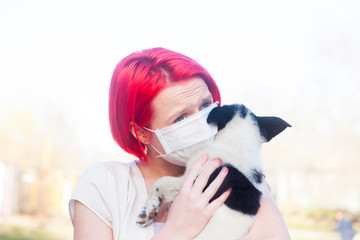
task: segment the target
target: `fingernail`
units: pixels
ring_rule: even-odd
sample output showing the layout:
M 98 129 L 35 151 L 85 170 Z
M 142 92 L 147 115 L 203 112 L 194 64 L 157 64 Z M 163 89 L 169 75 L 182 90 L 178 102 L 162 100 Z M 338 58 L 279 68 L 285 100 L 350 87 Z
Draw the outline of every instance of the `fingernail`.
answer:
M 206 161 L 207 159 L 207 154 L 203 154 L 201 157 L 202 162 Z
M 229 170 L 227 167 L 223 167 L 221 171 L 225 174 L 227 174 Z

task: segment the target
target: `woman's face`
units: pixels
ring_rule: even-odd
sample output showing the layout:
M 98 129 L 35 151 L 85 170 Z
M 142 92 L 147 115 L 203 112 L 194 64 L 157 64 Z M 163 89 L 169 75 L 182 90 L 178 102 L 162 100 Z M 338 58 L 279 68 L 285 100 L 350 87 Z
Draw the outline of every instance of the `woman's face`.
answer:
M 152 102 L 152 113 L 153 111 L 152 119 L 148 127 L 149 128 L 154 130 L 166 127 L 183 120 L 209 106 L 213 101 L 212 96 L 205 82 L 199 77 L 193 77 L 193 78 L 175 83 L 171 83 L 168 87 L 159 92 Z M 152 145 L 164 154 L 164 152 L 154 133 L 151 139 Z

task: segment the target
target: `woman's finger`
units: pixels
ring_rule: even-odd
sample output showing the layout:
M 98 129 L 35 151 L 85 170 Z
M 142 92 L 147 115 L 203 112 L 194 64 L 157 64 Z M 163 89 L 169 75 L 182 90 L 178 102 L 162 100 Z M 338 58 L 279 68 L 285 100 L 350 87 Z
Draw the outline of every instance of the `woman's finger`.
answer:
M 206 189 L 203 194 L 204 199 L 205 199 L 208 201 L 212 198 L 218 190 L 219 188 L 222 184 L 225 178 L 229 171 L 227 167 L 223 167 L 219 173 L 216 177 Z
M 208 181 L 211 174 L 221 165 L 222 161 L 219 159 L 215 159 L 209 163 L 201 172 L 197 178 L 195 183 L 194 184 L 194 190 L 198 192 L 197 193 L 201 194 Z
M 188 171 L 185 177 L 182 188 L 189 189 L 191 189 L 193 185 L 198 173 L 208 159 L 208 155 L 206 154 L 204 154 L 196 161 L 195 162 Z
M 231 189 L 229 189 L 226 191 L 216 199 L 209 204 L 207 208 L 208 214 L 210 214 L 212 216 L 215 212 L 216 210 L 220 208 L 220 206 L 222 206 L 227 199 L 231 193 Z

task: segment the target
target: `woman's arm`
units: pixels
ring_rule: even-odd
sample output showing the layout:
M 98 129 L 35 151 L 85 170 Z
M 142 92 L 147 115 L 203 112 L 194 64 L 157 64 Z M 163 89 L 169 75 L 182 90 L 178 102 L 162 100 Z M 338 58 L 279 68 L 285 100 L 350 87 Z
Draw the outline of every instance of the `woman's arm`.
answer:
M 113 240 L 113 236 L 112 229 L 107 225 L 94 213 L 88 208 L 84 205 L 78 201 L 75 201 L 74 214 L 74 240 L 96 240 L 100 239 L 105 240 Z
M 261 205 L 256 217 L 255 221 L 249 233 L 244 237 L 240 240 L 272 240 L 270 239 L 279 240 L 289 240 L 290 238 L 289 233 L 284 220 L 281 214 L 272 197 L 268 188 L 266 188 L 263 193 L 261 201 Z

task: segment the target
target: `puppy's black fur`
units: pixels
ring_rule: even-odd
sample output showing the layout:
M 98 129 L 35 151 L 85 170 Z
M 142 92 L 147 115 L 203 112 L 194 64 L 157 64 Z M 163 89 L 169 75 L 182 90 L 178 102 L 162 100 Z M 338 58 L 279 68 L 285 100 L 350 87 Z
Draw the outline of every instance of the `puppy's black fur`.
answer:
M 229 164 L 224 164 L 216 169 L 212 174 L 209 179 L 207 184 L 204 189 L 205 190 L 217 176 L 221 170 L 224 165 L 229 169 L 229 171 L 223 183 L 210 201 L 211 202 L 217 198 L 223 193 L 230 188 L 232 189 L 231 193 L 227 200 L 223 203 L 230 208 L 234 210 L 239 211 L 245 214 L 254 215 L 256 214 L 260 206 L 261 192 L 255 188 L 245 175 L 231 165 Z
M 261 192 L 254 186 L 244 174 L 230 164 L 224 165 L 229 168 L 229 172 L 220 188 L 211 200 L 212 201 L 218 197 L 229 188 L 233 189 L 225 203 L 228 207 L 234 210 L 239 211 L 245 214 L 256 215 L 260 205 Z M 215 108 L 211 111 L 207 119 L 208 123 L 216 122 L 218 125 L 218 130 L 220 131 L 225 128 L 228 123 L 238 114 L 242 119 L 249 115 L 253 121 L 255 126 L 256 124 L 259 129 L 259 134 L 263 137 L 264 141 L 269 141 L 281 132 L 286 128 L 292 126 L 280 118 L 276 117 L 258 117 L 250 111 L 243 105 L 233 104 Z M 261 184 L 263 176 L 262 172 L 256 169 L 252 169 L 252 177 L 255 182 Z M 214 172 L 209 179 L 204 191 L 209 186 L 219 173 L 222 167 L 218 167 Z
M 217 107 L 212 110 L 209 115 L 207 119 L 207 123 L 217 122 L 219 131 L 224 128 L 225 128 L 226 124 L 231 121 L 237 111 L 241 117 L 244 119 L 248 111 L 246 107 L 243 105 L 234 104 L 232 105 L 225 105 L 221 107 Z
M 268 141 L 269 141 L 274 137 L 280 133 L 285 129 L 292 126 L 285 121 L 278 117 L 258 117 L 254 115 L 256 119 L 258 125 L 262 136 Z
M 207 123 L 217 122 L 219 131 L 224 128 L 225 128 L 226 124 L 232 120 L 236 113 L 238 113 L 240 117 L 245 118 L 248 112 L 254 121 L 254 123 L 258 125 L 261 134 L 267 142 L 269 141 L 288 127 L 292 127 L 287 122 L 278 117 L 259 117 L 254 114 L 247 109 L 245 105 L 233 104 L 231 105 L 225 105 L 221 107 L 217 107 L 212 110 L 209 115 L 207 119 Z
M 264 177 L 263 173 L 258 171 L 259 170 L 253 169 L 252 170 L 252 175 L 256 183 L 260 183 L 258 184 L 262 183 L 263 175 Z

